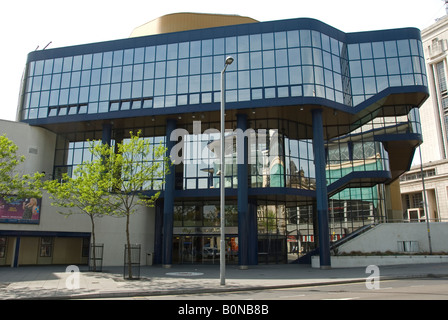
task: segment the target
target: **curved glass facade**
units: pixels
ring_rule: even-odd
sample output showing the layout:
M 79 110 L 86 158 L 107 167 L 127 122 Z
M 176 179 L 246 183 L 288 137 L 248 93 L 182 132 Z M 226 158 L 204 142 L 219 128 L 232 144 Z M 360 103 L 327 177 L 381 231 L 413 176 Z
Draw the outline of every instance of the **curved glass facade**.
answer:
M 355 106 L 387 88 L 426 84 L 426 74 L 421 41 L 417 38 L 382 41 L 349 43 L 342 35 L 335 37 L 318 30 L 304 29 L 250 34 L 155 45 L 101 52 L 89 52 L 97 49 L 93 46 L 84 46 L 84 54 L 63 56 L 39 60 L 30 59 L 26 75 L 21 120 L 63 116 L 97 114 L 112 112 L 211 104 L 220 101 L 220 75 L 226 55 L 233 55 L 236 61 L 228 67 L 226 74 L 226 101 L 247 103 L 261 100 L 268 105 L 270 99 L 306 97 L 316 97 L 347 106 Z M 147 44 L 151 43 L 154 37 L 147 37 Z
M 163 143 L 171 150 L 181 146 L 180 158 L 167 177 L 167 183 L 149 182 L 144 191 L 163 190 L 156 207 L 155 236 L 155 263 L 218 263 L 219 221 L 219 182 L 221 174 L 225 174 L 226 200 L 226 241 L 228 262 L 251 264 L 259 262 L 286 262 L 314 249 L 318 243 L 318 216 L 323 209 L 328 216 L 330 241 L 336 241 L 360 227 L 387 219 L 386 186 L 406 170 L 412 159 L 414 149 L 422 140 L 418 108 L 428 95 L 423 54 L 419 30 L 403 29 L 345 34 L 316 20 L 295 19 L 182 32 L 34 52 L 30 53 L 24 78 L 19 116 L 21 121 L 46 127 L 58 134 L 55 156 L 54 178 L 90 159 L 87 140 L 100 140 L 110 143 L 126 141 L 129 131 L 143 130 L 141 136 L 156 144 Z M 221 72 L 228 54 L 236 59 L 225 71 L 226 122 L 225 165 L 222 173 L 220 166 L 220 126 L 218 114 L 221 94 Z M 143 160 L 149 163 L 161 160 L 150 156 Z M 238 162 L 242 154 L 247 158 L 243 163 Z M 246 140 L 238 140 L 241 132 Z

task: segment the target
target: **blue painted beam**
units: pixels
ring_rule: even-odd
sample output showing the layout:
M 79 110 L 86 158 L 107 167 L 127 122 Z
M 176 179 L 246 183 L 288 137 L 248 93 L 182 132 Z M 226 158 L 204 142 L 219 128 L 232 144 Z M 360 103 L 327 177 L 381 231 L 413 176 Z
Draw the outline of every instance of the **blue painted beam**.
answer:
M 331 268 L 330 251 L 329 226 L 328 219 L 328 197 L 326 181 L 325 145 L 324 143 L 322 109 L 313 109 L 312 112 L 313 134 L 313 144 L 314 158 L 316 177 L 316 198 L 317 208 L 319 249 L 320 259 L 320 267 L 323 269 Z
M 238 243 L 239 265 L 244 266 L 249 265 L 249 236 L 251 227 L 249 224 L 248 197 L 248 145 L 247 140 L 244 136 L 240 136 L 237 140 L 237 161 L 238 197 L 237 201 L 238 211 Z M 243 114 L 237 114 L 237 127 L 243 134 L 247 128 L 247 115 Z
M 169 174 L 166 175 L 165 184 L 164 200 L 163 215 L 163 232 L 162 255 L 162 264 L 165 266 L 170 266 L 172 263 L 173 232 L 174 216 L 174 202 L 175 180 L 175 176 L 174 167 L 172 167 Z M 166 130 L 166 140 L 167 154 L 169 155 L 172 149 L 175 144 L 175 141 L 170 141 L 170 137 L 172 132 L 176 129 L 176 120 L 172 119 L 167 119 Z

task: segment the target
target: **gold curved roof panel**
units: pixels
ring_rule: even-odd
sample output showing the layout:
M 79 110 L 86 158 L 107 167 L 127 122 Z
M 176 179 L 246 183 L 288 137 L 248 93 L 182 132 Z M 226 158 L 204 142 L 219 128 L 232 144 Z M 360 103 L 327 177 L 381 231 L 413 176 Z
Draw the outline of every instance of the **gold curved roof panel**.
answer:
M 162 16 L 157 18 L 134 29 L 129 37 L 137 37 L 184 31 L 233 25 L 260 22 L 252 18 L 235 15 L 209 14 L 192 13 L 175 13 Z

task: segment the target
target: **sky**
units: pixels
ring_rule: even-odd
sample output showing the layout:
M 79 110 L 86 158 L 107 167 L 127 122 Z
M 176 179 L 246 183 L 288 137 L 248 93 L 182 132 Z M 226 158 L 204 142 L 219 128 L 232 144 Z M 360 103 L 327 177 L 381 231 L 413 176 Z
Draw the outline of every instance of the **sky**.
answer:
M 53 48 L 128 38 L 134 28 L 163 15 L 179 12 L 230 14 L 250 17 L 259 21 L 267 21 L 306 17 L 320 20 L 344 32 L 350 32 L 408 27 L 427 28 L 446 13 L 444 0 L 381 0 L 371 1 L 349 0 L 277 0 L 273 1 L 235 0 L 218 1 L 180 0 L 161 1 L 147 0 L 81 0 L 73 1 L 49 0 L 20 0 L 4 5 L 0 13 L 0 119 L 15 121 L 21 80 L 28 53 L 48 45 L 48 49 Z

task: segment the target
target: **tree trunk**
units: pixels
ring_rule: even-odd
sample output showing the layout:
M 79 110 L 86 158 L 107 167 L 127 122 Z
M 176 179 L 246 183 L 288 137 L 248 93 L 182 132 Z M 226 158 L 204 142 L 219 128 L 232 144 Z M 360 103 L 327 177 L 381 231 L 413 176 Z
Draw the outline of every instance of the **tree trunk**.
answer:
M 132 279 L 132 268 L 131 251 L 129 225 L 130 216 L 131 215 L 127 214 L 126 219 L 126 228 L 127 246 L 127 257 L 128 263 L 128 275 L 129 279 Z
M 96 248 L 95 231 L 94 220 L 93 216 L 94 215 L 90 216 L 91 220 L 92 230 L 92 236 L 93 260 L 93 271 L 96 272 Z

